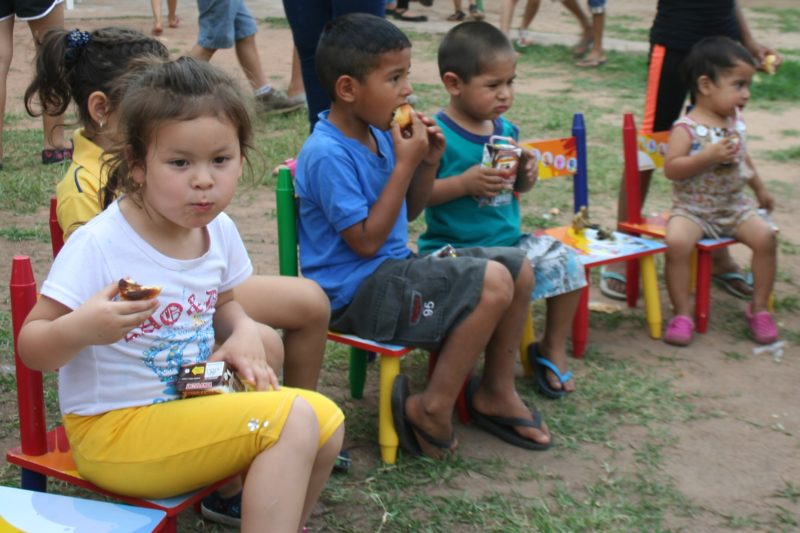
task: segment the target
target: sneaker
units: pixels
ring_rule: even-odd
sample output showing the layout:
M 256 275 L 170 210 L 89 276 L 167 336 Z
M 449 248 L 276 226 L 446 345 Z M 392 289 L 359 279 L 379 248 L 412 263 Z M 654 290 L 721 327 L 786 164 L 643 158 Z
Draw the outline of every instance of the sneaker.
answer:
M 664 336 L 664 341 L 670 344 L 678 346 L 688 346 L 692 340 L 695 327 L 691 318 L 684 315 L 677 315 L 669 321 L 666 332 Z
M 269 91 L 255 96 L 258 113 L 267 114 L 280 114 L 287 113 L 301 109 L 305 104 L 305 97 L 301 100 L 294 98 L 289 98 L 285 92 L 275 89 Z
M 760 344 L 771 344 L 778 340 L 778 332 L 777 327 L 771 315 L 768 311 L 761 311 L 753 314 L 751 308 L 753 304 L 746 306 L 745 314 L 748 324 L 755 341 Z
M 228 498 L 223 498 L 215 491 L 201 501 L 201 512 L 202 516 L 212 521 L 237 528 L 241 527 L 241 499 L 242 495 L 241 491 L 235 495 Z

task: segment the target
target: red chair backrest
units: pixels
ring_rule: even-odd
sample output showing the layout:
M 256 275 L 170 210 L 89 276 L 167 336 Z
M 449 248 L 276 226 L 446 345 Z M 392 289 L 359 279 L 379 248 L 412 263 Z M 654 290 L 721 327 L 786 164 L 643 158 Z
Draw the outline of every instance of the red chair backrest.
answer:
M 57 199 L 53 196 L 50 200 L 49 223 L 50 234 L 53 257 L 56 257 L 58 253 L 63 246 L 64 245 L 63 230 L 60 226 L 57 216 Z

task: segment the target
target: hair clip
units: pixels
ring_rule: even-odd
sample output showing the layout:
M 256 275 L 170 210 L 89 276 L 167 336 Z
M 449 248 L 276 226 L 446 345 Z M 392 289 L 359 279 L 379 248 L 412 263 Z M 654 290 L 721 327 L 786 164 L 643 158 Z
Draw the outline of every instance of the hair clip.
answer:
M 69 61 L 74 61 L 77 57 L 78 51 L 87 46 L 91 41 L 91 33 L 77 29 L 73 29 L 67 34 L 65 39 L 67 48 L 66 57 Z

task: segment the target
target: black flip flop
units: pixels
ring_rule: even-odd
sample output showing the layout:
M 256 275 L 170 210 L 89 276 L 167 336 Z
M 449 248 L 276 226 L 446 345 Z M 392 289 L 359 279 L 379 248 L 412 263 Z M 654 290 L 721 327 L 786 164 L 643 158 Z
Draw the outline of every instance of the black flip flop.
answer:
M 429 18 L 425 15 L 409 16 L 405 15 L 405 11 L 402 12 L 395 10 L 394 15 L 393 14 L 394 19 L 399 20 L 410 22 L 426 22 Z
M 519 418 L 488 415 L 478 412 L 473 405 L 473 396 L 480 383 L 480 379 L 475 375 L 471 380 L 466 391 L 466 402 L 471 421 L 477 426 L 513 445 L 530 450 L 539 451 L 546 450 L 552 446 L 553 441 L 552 436 L 550 442 L 544 444 L 525 438 L 518 433 L 513 427 L 532 427 L 541 430 L 542 422 L 541 415 L 535 407 L 531 409 L 533 420 Z
M 402 375 L 398 375 L 393 382 L 391 398 L 392 418 L 401 449 L 413 456 L 424 455 L 416 436 L 423 438 L 426 442 L 439 449 L 444 453 L 448 453 L 452 449 L 454 441 L 454 434 L 447 441 L 432 436 L 408 420 L 405 414 L 405 403 L 410 393 L 407 378 Z

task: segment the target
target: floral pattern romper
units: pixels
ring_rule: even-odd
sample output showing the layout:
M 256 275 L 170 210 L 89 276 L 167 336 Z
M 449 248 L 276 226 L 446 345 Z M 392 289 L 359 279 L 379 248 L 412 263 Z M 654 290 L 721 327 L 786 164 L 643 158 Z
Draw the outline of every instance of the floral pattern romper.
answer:
M 736 162 L 718 165 L 690 178 L 683 180 L 673 181 L 673 199 L 672 216 L 680 216 L 690 219 L 700 226 L 706 236 L 716 238 L 734 236 L 737 227 L 750 217 L 757 214 L 755 202 L 744 190 L 753 173 L 746 161 L 746 127 L 738 111 L 731 128 L 714 128 L 701 124 L 686 116 L 676 121 L 672 128 L 683 127 L 689 133 L 692 141 L 689 156 L 699 152 L 707 145 L 715 143 L 731 136 L 738 137 L 739 145 Z

